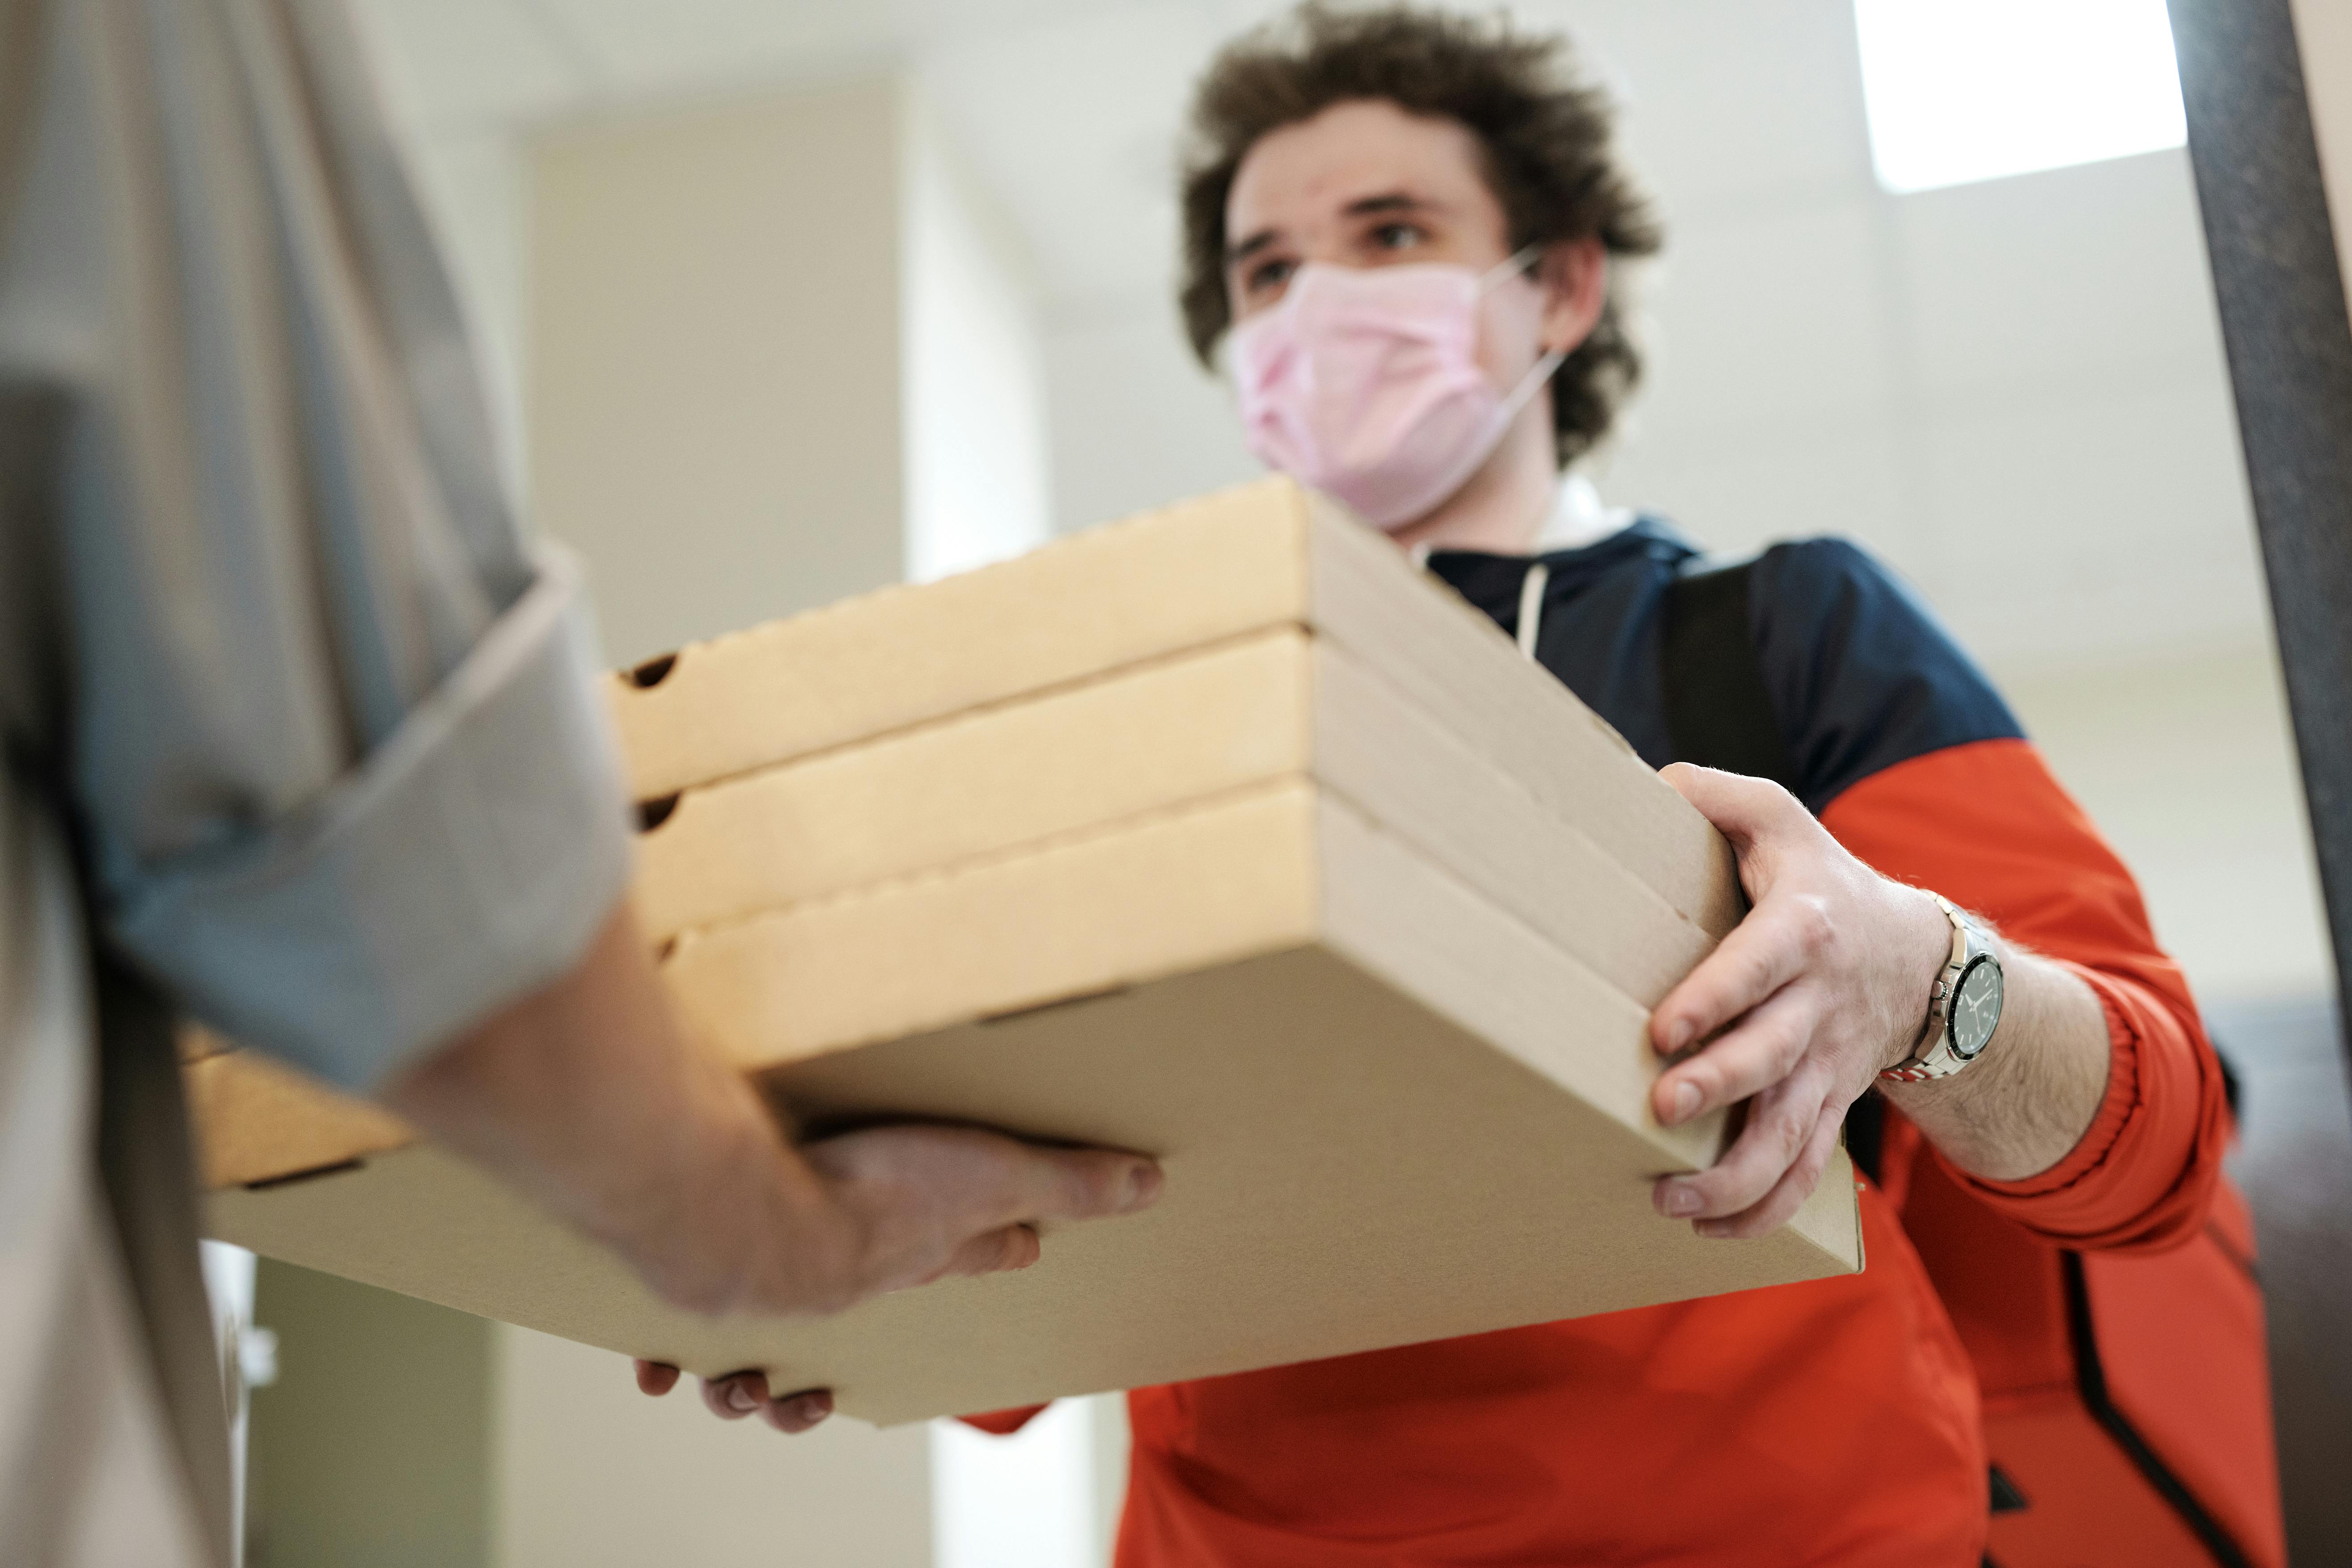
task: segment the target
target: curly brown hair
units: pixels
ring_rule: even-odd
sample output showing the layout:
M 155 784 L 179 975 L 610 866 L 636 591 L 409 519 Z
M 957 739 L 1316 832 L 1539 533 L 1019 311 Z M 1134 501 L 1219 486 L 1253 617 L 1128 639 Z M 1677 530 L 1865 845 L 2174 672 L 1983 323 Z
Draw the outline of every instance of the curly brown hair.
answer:
M 1183 247 L 1180 300 L 1191 345 L 1205 368 L 1233 320 L 1224 275 L 1226 202 L 1240 163 L 1261 137 L 1345 101 L 1383 100 L 1414 114 L 1454 120 L 1475 133 L 1486 155 L 1486 177 L 1506 213 L 1510 249 L 1595 237 L 1612 258 L 1650 257 L 1663 245 L 1663 233 L 1645 196 L 1613 159 L 1613 108 L 1601 90 L 1580 81 L 1564 38 L 1517 35 L 1504 16 L 1483 20 L 1404 6 L 1346 12 L 1310 0 L 1286 17 L 1241 37 L 1220 52 L 1196 87 L 1191 112 L 1192 141 L 1182 169 Z M 1620 403 L 1640 379 L 1641 361 L 1613 287 L 1594 331 L 1565 361 L 1551 382 L 1557 458 L 1563 468 L 1605 436 Z

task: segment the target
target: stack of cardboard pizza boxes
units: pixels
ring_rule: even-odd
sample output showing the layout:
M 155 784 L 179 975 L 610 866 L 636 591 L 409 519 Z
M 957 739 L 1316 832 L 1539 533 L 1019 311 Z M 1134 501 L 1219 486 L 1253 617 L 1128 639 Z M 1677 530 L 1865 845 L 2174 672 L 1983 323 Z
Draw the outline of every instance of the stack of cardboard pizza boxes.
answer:
M 1741 897 L 1721 838 L 1571 694 L 1391 544 L 1288 481 L 1269 480 L 1064 540 L 1021 559 L 928 585 L 891 589 L 679 651 L 614 679 L 611 705 L 639 801 L 638 906 L 676 997 L 702 1037 L 762 1082 L 803 1131 L 888 1115 L 940 1118 L 1153 1152 L 1165 1163 L 1165 1197 L 1146 1215 L 1056 1230 L 1033 1269 L 888 1296 L 827 1321 L 700 1320 L 663 1307 L 614 1260 L 392 1120 L 232 1051 L 188 1064 L 209 1167 L 213 1232 L 274 1257 L 705 1373 L 764 1367 L 773 1387 L 832 1386 L 847 1412 L 885 1423 L 1222 1373 L 1848 1271 L 1862 1264 L 1852 1182 L 1842 1158 L 1792 1224 L 1753 1243 L 1706 1243 L 1652 1211 L 1651 1179 L 1713 1158 L 1723 1118 L 1667 1131 L 1649 1116 L 1645 1014 L 1739 917 Z

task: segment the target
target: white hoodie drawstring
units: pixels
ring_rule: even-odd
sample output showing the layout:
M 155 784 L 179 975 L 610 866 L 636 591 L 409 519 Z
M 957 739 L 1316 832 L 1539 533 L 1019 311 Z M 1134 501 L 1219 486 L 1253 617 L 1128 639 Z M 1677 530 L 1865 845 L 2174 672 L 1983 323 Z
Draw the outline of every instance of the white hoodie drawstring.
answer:
M 1544 599 L 1549 582 L 1549 568 L 1540 559 L 1531 561 L 1523 578 L 1517 617 L 1517 646 L 1522 654 L 1532 662 L 1537 659 L 1537 640 L 1540 627 Z M 1433 546 L 1424 542 L 1411 547 L 1410 557 L 1416 569 L 1426 571 Z
M 1531 561 L 1523 578 L 1517 620 L 1517 643 L 1521 653 L 1531 661 L 1537 659 L 1537 645 L 1549 575 L 1548 566 L 1540 560 Z

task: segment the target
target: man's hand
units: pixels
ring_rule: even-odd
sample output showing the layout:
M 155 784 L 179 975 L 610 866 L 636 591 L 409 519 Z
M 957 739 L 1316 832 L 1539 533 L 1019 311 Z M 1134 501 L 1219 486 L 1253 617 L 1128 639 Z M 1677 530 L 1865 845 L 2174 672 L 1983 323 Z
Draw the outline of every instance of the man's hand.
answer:
M 1703 1046 L 1662 1076 L 1652 1090 L 1654 1112 L 1670 1126 L 1748 1099 L 1746 1123 L 1729 1151 L 1707 1172 L 1660 1179 L 1653 1199 L 1664 1215 L 1691 1219 L 1705 1237 L 1744 1237 L 1764 1235 L 1789 1220 L 1821 1179 L 1849 1105 L 1909 1053 L 1924 1023 L 1934 980 L 1951 950 L 1951 926 L 1928 893 L 1882 878 L 1851 856 L 1788 792 L 1773 783 L 1678 763 L 1662 775 L 1730 840 L 1751 905 L 1750 914 L 1654 1011 L 1653 1045 L 1670 1058 Z

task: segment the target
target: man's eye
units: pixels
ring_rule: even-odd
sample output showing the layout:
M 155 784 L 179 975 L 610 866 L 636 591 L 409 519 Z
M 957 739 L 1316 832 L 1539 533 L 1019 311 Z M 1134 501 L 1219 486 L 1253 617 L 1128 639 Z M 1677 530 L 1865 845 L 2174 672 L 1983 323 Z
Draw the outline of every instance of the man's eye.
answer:
M 1282 286 L 1295 269 L 1295 263 L 1286 259 L 1276 259 L 1263 262 L 1251 268 L 1245 279 L 1247 288 L 1254 293 Z
M 1396 250 L 1410 248 L 1421 244 L 1426 237 L 1424 232 L 1415 225 L 1401 222 L 1382 225 L 1373 231 L 1373 242 L 1382 249 Z

